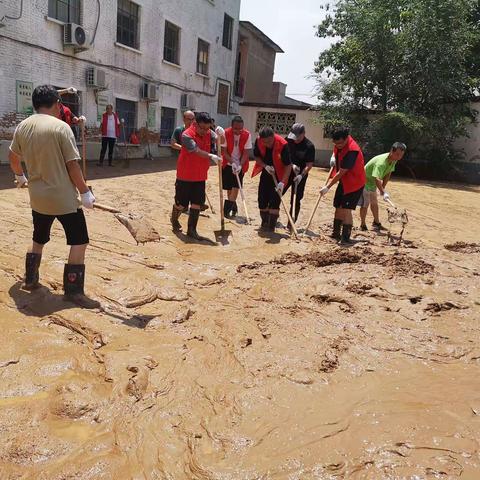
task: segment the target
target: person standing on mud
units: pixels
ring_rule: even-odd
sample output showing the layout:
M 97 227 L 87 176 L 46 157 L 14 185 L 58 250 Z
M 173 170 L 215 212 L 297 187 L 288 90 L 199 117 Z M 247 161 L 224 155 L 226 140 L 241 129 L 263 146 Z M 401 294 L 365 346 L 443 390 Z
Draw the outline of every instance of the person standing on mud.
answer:
M 396 142 L 388 153 L 379 155 L 371 159 L 365 166 L 366 178 L 366 184 L 361 198 L 359 203 L 360 207 L 361 227 L 361 231 L 367 231 L 366 219 L 368 211 L 368 207 L 370 206 L 374 219 L 372 226 L 377 231 L 385 229 L 380 222 L 377 195 L 377 189 L 385 201 L 390 200 L 390 196 L 385 190 L 392 173 L 395 169 L 397 162 L 403 158 L 407 148 L 404 143 Z
M 290 205 L 290 213 L 292 216 L 295 223 L 298 218 L 308 176 L 308 174 L 313 167 L 315 158 L 315 145 L 305 136 L 305 126 L 300 123 L 295 123 L 292 127 L 290 132 L 286 139 L 288 143 L 292 165 L 292 172 L 290 176 L 289 183 L 292 187 Z M 293 205 L 295 189 L 296 187 L 296 206 Z
M 254 147 L 254 155 L 256 163 L 252 173 L 252 178 L 261 172 L 260 180 L 258 190 L 258 203 L 261 219 L 261 228 L 274 233 L 279 216 L 279 209 L 281 201 L 280 197 L 283 193 L 291 173 L 292 167 L 287 140 L 275 133 L 271 127 L 263 127 L 260 131 Z M 278 182 L 276 185 L 274 175 Z
M 68 262 L 64 267 L 63 283 L 66 300 L 72 301 L 84 308 L 97 308 L 100 304 L 84 295 L 85 267 L 85 254 L 89 239 L 85 217 L 80 205 L 90 209 L 94 206 L 95 198 L 87 186 L 78 162 L 80 157 L 72 130 L 67 124 L 59 119 L 60 97 L 55 88 L 49 85 L 36 87 L 31 98 L 36 113 L 20 123 L 15 131 L 9 154 L 10 164 L 15 176 L 18 187 L 28 186 L 33 220 L 33 242 L 25 261 L 25 275 L 23 287 L 29 291 L 39 287 L 39 270 L 44 246 L 50 239 L 50 230 L 55 219 L 59 220 L 65 232 L 70 251 Z M 29 177 L 28 183 L 22 168 L 22 160 L 26 164 Z M 80 191 L 81 203 L 77 197 Z
M 225 140 L 222 146 L 222 154 L 223 158 L 222 181 L 224 190 L 227 190 L 228 199 L 225 199 L 224 208 L 224 215 L 228 218 L 237 214 L 238 210 L 236 201 L 239 193 L 239 187 L 237 179 L 237 174 L 241 184 L 243 187 L 243 178 L 249 167 L 249 159 L 253 146 L 250 132 L 244 128 L 244 122 L 241 116 L 234 116 L 230 127 L 225 130 Z
M 332 138 L 334 145 L 334 152 L 336 163 L 331 176 L 327 183 L 320 191 L 321 196 L 326 195 L 333 186 L 338 183 L 333 203 L 335 210 L 332 238 L 339 241 L 341 240 L 343 244 L 350 244 L 351 233 L 353 226 L 353 217 L 352 213 L 356 208 L 362 195 L 366 180 L 364 165 L 364 159 L 362 151 L 358 144 L 350 135 L 348 127 L 338 127 L 333 131 Z
M 120 136 L 120 121 L 117 113 L 113 111 L 113 105 L 110 104 L 106 106 L 106 111 L 103 113 L 101 125 L 100 129 L 102 137 L 102 141 L 100 157 L 97 166 L 103 166 L 104 159 L 108 146 L 108 166 L 112 167 L 114 148 L 117 140 Z
M 216 134 L 210 130 L 211 122 L 210 115 L 204 111 L 196 114 L 195 122 L 182 133 L 182 146 L 177 164 L 177 178 L 175 186 L 175 202 L 172 208 L 171 222 L 174 233 L 182 230 L 179 218 L 182 212 L 187 211 L 190 205 L 187 236 L 198 241 L 206 240 L 197 233 L 197 228 L 201 207 L 204 203 L 206 198 L 206 182 L 211 160 L 216 164 L 222 160 L 219 156 L 211 153 L 212 143 L 216 138 Z

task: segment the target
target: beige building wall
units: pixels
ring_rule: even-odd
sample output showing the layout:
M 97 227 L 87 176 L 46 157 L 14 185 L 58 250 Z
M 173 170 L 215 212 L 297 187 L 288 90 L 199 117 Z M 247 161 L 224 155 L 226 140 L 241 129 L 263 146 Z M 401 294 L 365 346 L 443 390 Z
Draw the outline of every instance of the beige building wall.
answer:
M 469 137 L 457 139 L 456 146 L 461 149 L 465 152 L 465 162 L 480 165 L 480 123 L 476 123 L 469 127 Z M 480 112 L 480 101 L 479 101 L 472 104 L 472 108 Z

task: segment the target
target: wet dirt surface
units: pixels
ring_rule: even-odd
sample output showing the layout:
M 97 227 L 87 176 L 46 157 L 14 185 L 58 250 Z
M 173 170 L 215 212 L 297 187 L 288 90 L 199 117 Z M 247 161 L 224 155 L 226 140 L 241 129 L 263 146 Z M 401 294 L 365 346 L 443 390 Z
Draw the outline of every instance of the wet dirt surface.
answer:
M 87 253 L 86 290 L 103 304 L 98 311 L 83 311 L 62 300 L 62 272 L 67 250 L 60 226 L 55 225 L 41 264 L 41 288 L 31 294 L 20 289 L 25 250 L 32 231 L 26 191 L 0 189 L 2 216 L 0 266 L 0 316 L 4 338 L 0 350 L 0 480 L 119 480 L 196 479 L 200 480 L 480 479 L 480 256 L 476 245 L 480 229 L 472 219 L 479 218 L 478 189 L 394 180 L 390 189 L 394 201 L 408 212 L 409 219 L 400 248 L 389 244 L 387 233 L 354 231 L 355 247 L 341 248 L 328 238 L 332 218 L 331 196 L 321 203 L 309 236 L 295 243 L 281 227 L 275 236 L 259 236 L 255 201 L 257 180 L 247 180 L 246 194 L 254 225 L 244 226 L 242 218 L 226 222 L 234 234 L 227 245 L 195 244 L 171 233 L 169 222 L 174 180 L 174 171 L 152 172 L 151 164 L 143 164 L 129 176 L 89 181 L 98 201 L 148 221 L 159 235 L 155 243 L 138 244 L 113 214 L 98 211 L 86 212 L 92 242 Z M 309 180 L 299 226 L 305 225 L 326 172 L 316 169 Z M 219 229 L 219 216 L 206 212 L 200 218 L 199 233 L 214 239 L 213 231 Z M 215 200 L 216 171 L 212 169 L 208 193 Z M 186 229 L 186 215 L 180 221 Z

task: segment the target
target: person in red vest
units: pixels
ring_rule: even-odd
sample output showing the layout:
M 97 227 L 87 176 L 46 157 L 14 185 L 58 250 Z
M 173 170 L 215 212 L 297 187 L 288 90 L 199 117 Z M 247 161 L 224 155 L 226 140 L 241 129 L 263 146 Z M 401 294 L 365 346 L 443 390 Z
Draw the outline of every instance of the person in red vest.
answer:
M 129 140 L 132 145 L 139 145 L 140 143 L 139 135 L 138 134 L 137 130 L 135 130 L 131 133 L 130 138 L 130 140 Z
M 102 144 L 99 162 L 98 161 L 97 166 L 103 166 L 104 157 L 108 146 L 108 165 L 112 166 L 114 148 L 117 139 L 120 135 L 120 121 L 118 115 L 113 110 L 113 105 L 110 104 L 106 106 L 106 110 L 102 117 L 101 128 L 100 128 L 102 136 Z
M 225 130 L 225 141 L 222 145 L 223 166 L 222 175 L 223 188 L 228 192 L 228 199 L 225 200 L 224 207 L 224 215 L 228 218 L 237 214 L 238 210 L 236 202 L 239 191 L 239 187 L 236 175 L 237 173 L 241 184 L 243 187 L 243 178 L 249 167 L 249 159 L 253 146 L 250 132 L 244 128 L 244 122 L 241 116 L 236 116 L 232 118 L 231 127 Z
M 60 110 L 58 118 L 68 124 L 70 127 L 74 125 L 85 125 L 86 121 L 85 115 L 78 117 L 73 114 L 70 108 L 62 103 L 60 103 Z M 66 89 L 57 90 L 60 96 L 67 94 L 72 94 L 77 95 L 78 91 L 75 87 L 70 87 Z
M 182 133 L 182 146 L 177 164 L 177 172 L 175 188 L 175 202 L 172 209 L 171 218 L 172 227 L 174 232 L 180 232 L 182 228 L 179 220 L 181 213 L 187 211 L 190 205 L 187 236 L 198 241 L 207 240 L 196 232 L 201 208 L 206 199 L 206 182 L 211 161 L 217 164 L 223 159 L 211 152 L 216 135 L 211 129 L 211 116 L 205 112 L 196 113 L 195 122 Z
M 353 225 L 353 217 L 352 213 L 356 208 L 362 195 L 364 187 L 366 183 L 366 176 L 364 166 L 364 157 L 361 149 L 354 139 L 350 136 L 348 127 L 337 127 L 332 134 L 332 138 L 334 145 L 334 153 L 336 164 L 331 176 L 327 183 L 320 191 L 321 196 L 326 195 L 333 185 L 338 184 L 333 203 L 335 210 L 332 238 L 339 240 L 344 244 L 352 244 L 350 238 Z
M 261 228 L 274 232 L 279 216 L 279 209 L 281 201 L 280 196 L 283 194 L 292 170 L 290 155 L 287 141 L 279 135 L 275 134 L 271 127 L 264 127 L 259 131 L 259 136 L 255 143 L 254 152 L 256 163 L 252 173 L 252 178 L 261 172 L 258 193 L 258 204 L 262 221 Z M 274 176 L 275 176 L 279 184 L 276 184 Z

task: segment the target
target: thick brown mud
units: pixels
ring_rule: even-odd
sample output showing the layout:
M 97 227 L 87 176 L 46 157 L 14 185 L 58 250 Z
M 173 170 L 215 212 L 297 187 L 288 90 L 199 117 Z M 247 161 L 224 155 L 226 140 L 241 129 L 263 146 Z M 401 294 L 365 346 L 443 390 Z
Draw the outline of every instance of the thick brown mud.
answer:
M 328 238 L 333 212 L 330 197 L 323 201 L 308 236 L 295 243 L 284 229 L 274 236 L 258 235 L 259 219 L 247 227 L 240 219 L 226 222 L 233 236 L 225 246 L 196 245 L 168 228 L 175 173 L 169 171 L 145 174 L 140 171 L 129 177 L 91 181 L 97 199 L 153 227 L 135 232 L 153 243 L 138 244 L 112 213 L 86 212 L 92 242 L 87 253 L 86 291 L 103 305 L 98 311 L 83 311 L 63 300 L 61 280 L 67 249 L 60 226 L 55 225 L 41 264 L 41 288 L 31 293 L 20 289 L 25 250 L 32 235 L 26 191 L 1 190 L 0 315 L 3 338 L 0 349 L 0 480 L 183 480 L 480 479 L 480 258 L 477 241 L 480 227 L 471 219 L 479 218 L 478 189 L 394 181 L 390 189 L 396 204 L 407 210 L 409 219 L 399 248 L 389 241 L 388 233 L 354 232 L 355 247 L 341 248 Z M 305 224 L 326 172 L 314 171 L 310 178 L 298 227 Z M 219 229 L 220 219 L 207 211 L 199 220 L 199 233 L 214 239 L 213 231 Z M 247 179 L 246 192 L 250 214 L 255 212 L 256 180 Z M 208 195 L 215 200 L 216 176 L 212 168 Z

